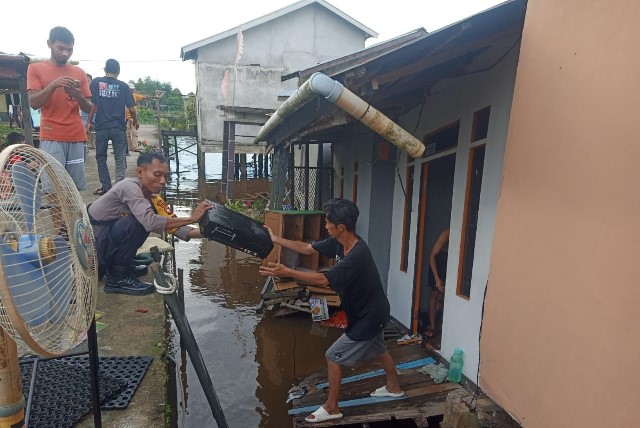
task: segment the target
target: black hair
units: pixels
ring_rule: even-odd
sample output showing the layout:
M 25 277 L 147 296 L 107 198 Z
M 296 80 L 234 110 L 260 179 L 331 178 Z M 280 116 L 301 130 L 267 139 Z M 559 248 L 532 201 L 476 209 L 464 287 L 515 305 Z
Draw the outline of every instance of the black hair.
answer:
M 51 29 L 49 35 L 49 42 L 53 44 L 54 42 L 59 41 L 63 43 L 74 44 L 75 40 L 73 35 L 67 28 L 58 26 Z
M 137 160 L 137 166 L 140 167 L 151 164 L 155 158 L 161 163 L 168 164 L 166 157 L 162 154 L 157 152 L 150 151 L 152 152 L 146 152 L 140 155 Z
M 326 214 L 326 219 L 331 223 L 336 225 L 343 224 L 347 230 L 352 232 L 355 231 L 356 224 L 359 214 L 359 210 L 355 203 L 346 199 L 335 198 L 326 202 L 323 208 Z
M 9 145 L 13 144 L 17 144 L 25 141 L 26 140 L 24 136 L 22 134 L 14 132 L 10 132 L 7 136 L 7 144 Z

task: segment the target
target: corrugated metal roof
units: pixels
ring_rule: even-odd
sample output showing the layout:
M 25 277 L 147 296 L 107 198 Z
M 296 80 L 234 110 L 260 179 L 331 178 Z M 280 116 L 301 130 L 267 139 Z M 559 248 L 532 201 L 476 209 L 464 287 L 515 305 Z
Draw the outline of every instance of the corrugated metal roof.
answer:
M 0 54 L 0 92 L 15 92 L 19 90 L 20 86 L 20 79 L 26 79 L 26 71 L 28 66 L 29 60 L 28 56 L 18 55 Z
M 388 113 L 408 108 L 424 100 L 425 90 L 440 80 L 475 71 L 467 68 L 472 61 L 486 52 L 487 61 L 497 60 L 517 43 L 522 30 L 527 0 L 511 0 L 438 30 L 403 42 L 388 51 L 381 50 L 378 54 L 367 56 L 365 49 L 358 58 L 345 57 L 298 72 L 301 81 L 312 71 L 329 70 L 333 78 L 343 83 L 348 89 L 364 98 L 368 98 L 373 106 Z M 299 112 L 288 117 L 287 122 L 274 129 L 267 138 L 269 145 L 276 145 L 294 135 L 310 134 L 307 128 L 312 129 L 316 120 L 332 111 L 326 101 L 318 99 L 319 105 L 325 108 L 304 106 Z M 515 39 L 513 46 L 502 46 L 498 49 L 490 49 L 498 42 L 503 43 Z
M 378 44 L 369 47 L 369 48 L 302 70 L 298 71 L 282 76 L 281 81 L 285 81 L 295 77 L 298 77 L 304 80 L 316 72 L 321 72 L 329 76 L 333 76 L 357 66 L 387 54 L 395 50 L 412 43 L 413 41 L 426 35 L 427 31 L 423 28 L 419 28 L 408 33 Z

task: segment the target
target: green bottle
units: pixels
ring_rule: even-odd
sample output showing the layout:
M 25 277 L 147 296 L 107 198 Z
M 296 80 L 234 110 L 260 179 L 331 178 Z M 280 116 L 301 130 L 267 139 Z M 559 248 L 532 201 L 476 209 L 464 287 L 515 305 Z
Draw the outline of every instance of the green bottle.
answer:
M 447 378 L 448 381 L 453 382 L 460 382 L 462 377 L 463 359 L 463 351 L 457 347 L 451 357 L 449 364 L 449 368 Z

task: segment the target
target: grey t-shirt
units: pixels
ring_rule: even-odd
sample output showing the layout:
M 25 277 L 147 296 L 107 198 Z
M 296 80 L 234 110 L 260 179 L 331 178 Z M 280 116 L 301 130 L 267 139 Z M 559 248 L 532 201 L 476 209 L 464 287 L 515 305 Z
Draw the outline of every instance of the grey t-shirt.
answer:
M 151 201 L 144 197 L 140 180 L 136 177 L 132 178 L 127 178 L 117 183 L 105 194 L 92 203 L 89 209 L 89 213 L 94 220 L 101 221 L 106 221 L 117 220 L 124 215 L 134 215 L 143 227 L 149 232 L 161 233 L 166 229 L 167 217 L 156 214 L 152 207 Z M 183 226 L 175 231 L 174 235 L 180 239 L 189 241 L 188 232 L 194 228 L 187 226 Z M 98 236 L 104 226 L 97 225 L 93 225 L 94 235 Z

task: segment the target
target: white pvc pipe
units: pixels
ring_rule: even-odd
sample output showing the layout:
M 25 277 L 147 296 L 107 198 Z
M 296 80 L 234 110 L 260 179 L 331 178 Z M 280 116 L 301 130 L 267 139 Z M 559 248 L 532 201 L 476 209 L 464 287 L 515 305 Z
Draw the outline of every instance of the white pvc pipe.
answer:
M 267 135 L 288 117 L 317 95 L 322 96 L 355 118 L 393 144 L 415 158 L 422 156 L 424 149 L 424 144 L 386 116 L 343 86 L 340 82 L 335 81 L 322 73 L 314 73 L 292 96 L 283 103 L 260 130 L 255 140 L 257 142 L 263 141 Z

